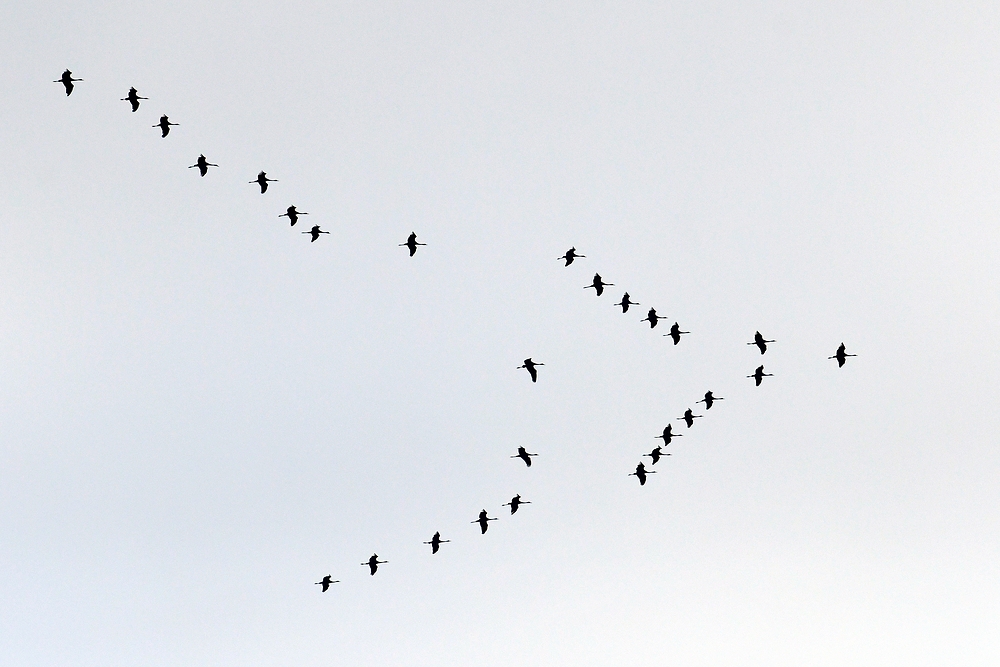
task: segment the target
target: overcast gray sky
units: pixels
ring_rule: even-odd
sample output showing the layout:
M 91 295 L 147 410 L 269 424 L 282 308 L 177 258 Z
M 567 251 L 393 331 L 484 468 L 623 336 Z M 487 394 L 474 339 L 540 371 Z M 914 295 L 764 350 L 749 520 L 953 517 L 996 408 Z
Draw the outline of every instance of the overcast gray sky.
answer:
M 0 652 L 6 665 L 696 665 L 997 665 L 1000 609 L 997 427 L 1000 209 L 1000 10 L 994 3 L 564 2 L 205 3 L 9 2 L 0 19 L 0 556 Z M 725 398 L 671 446 L 644 488 L 628 475 L 664 427 L 709 390 Z M 650 306 L 691 333 L 676 347 L 640 320 Z M 67 67 L 82 80 L 69 98 L 54 81 Z M 596 271 L 614 285 L 600 299 L 584 288 Z M 764 356 L 746 345 L 756 329 L 776 341 Z M 279 214 L 291 203 L 310 213 L 293 230 Z M 842 341 L 858 356 L 841 369 L 828 358 Z M 527 356 L 544 363 L 536 385 L 517 367 Z M 132 85 L 148 99 L 135 114 L 120 100 Z M 483 507 L 499 518 L 484 537 L 472 523 Z M 277 180 L 263 197 L 249 182 L 261 169 Z M 412 230 L 427 244 L 412 258 L 399 246 Z M 219 165 L 203 179 L 191 168 L 200 152 Z M 533 502 L 511 517 L 501 505 L 516 493 Z M 572 245 L 587 256 L 566 269 L 555 259 Z M 642 305 L 624 315 L 613 306 L 625 290 Z M 450 541 L 434 557 L 423 543 L 437 530 Z M 510 457 L 520 445 L 539 455 L 530 469 Z M 388 562 L 373 578 L 361 564 L 374 552 Z M 746 378 L 760 362 L 772 374 L 758 389 Z M 153 126 L 162 113 L 178 124 L 164 140 Z M 331 232 L 314 243 L 298 232 L 314 223 Z M 327 573 L 342 581 L 324 595 L 314 583 Z

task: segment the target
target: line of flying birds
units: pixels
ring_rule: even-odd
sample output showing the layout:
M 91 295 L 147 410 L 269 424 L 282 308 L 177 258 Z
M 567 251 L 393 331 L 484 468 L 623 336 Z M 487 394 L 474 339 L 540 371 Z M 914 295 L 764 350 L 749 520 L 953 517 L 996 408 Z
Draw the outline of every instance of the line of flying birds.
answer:
M 673 438 L 683 436 L 672 431 L 672 423 L 668 423 L 655 438 L 664 442 L 641 456 L 651 458 L 651 465 L 655 465 L 662 457 L 671 456 L 662 449 L 671 444 Z M 605 282 L 599 273 L 595 273 L 591 283 L 583 289 L 594 289 L 597 297 L 602 296 L 606 288 L 615 284 Z M 84 81 L 74 77 L 68 68 L 56 82 L 64 85 L 67 97 L 73 92 L 75 82 Z M 545 365 L 528 357 L 518 369 L 526 369 L 533 383 L 538 381 L 537 367 Z M 641 460 L 628 476 L 636 476 L 641 486 L 645 485 L 648 475 L 657 471 L 647 469 Z M 478 524 L 482 534 L 486 534 L 490 522 L 499 518 L 490 516 L 484 508 L 471 524 Z M 141 101 L 149 98 L 139 96 L 136 87 L 131 87 L 126 97 L 120 100 L 130 102 L 132 112 L 138 111 Z M 258 184 L 261 194 L 266 193 L 270 184 L 279 180 L 269 178 L 263 169 L 250 184 Z M 201 154 L 194 165 L 187 168 L 198 168 L 201 177 L 206 177 L 210 167 L 219 167 Z M 291 226 L 296 226 L 299 216 L 310 215 L 292 205 L 277 217 L 288 217 Z M 529 469 L 538 453 L 529 453 L 524 446 L 519 446 L 516 454 L 510 457 L 520 459 Z M 765 339 L 758 330 L 749 345 L 757 347 L 763 356 L 768 350 L 768 344 L 777 341 Z M 857 356 L 846 352 L 846 345 L 842 342 L 834 354 L 827 359 L 836 359 L 839 367 L 843 367 L 847 358 Z M 154 127 L 161 129 L 161 138 L 167 138 L 171 128 L 180 124 L 171 122 L 165 113 Z M 419 247 L 427 244 L 417 242 L 417 235 L 411 231 L 406 242 L 398 245 L 408 248 L 411 258 Z M 691 333 L 680 329 L 679 323 L 675 322 L 665 336 L 671 338 L 675 346 L 679 344 L 682 335 Z M 517 494 L 501 506 L 510 507 L 510 514 L 515 515 L 521 505 L 530 503 Z M 430 541 L 423 543 L 431 546 L 431 554 L 437 554 L 442 544 L 451 542 L 441 538 L 440 532 L 435 532 Z M 373 577 L 378 570 L 378 565 L 388 563 L 374 554 L 362 565 L 367 567 Z M 695 403 L 704 403 L 706 412 L 717 401 L 724 399 L 708 391 Z M 557 260 L 563 260 L 568 268 L 577 258 L 586 258 L 572 247 Z M 632 306 L 642 305 L 631 300 L 629 293 L 625 291 L 620 302 L 613 304 L 620 307 L 624 315 Z M 655 308 L 650 307 L 645 318 L 640 322 L 648 322 L 652 330 L 664 316 L 658 315 Z M 683 421 L 688 429 L 694 425 L 694 420 L 704 416 L 695 414 L 689 407 L 677 421 Z M 756 386 L 760 386 L 764 377 L 774 377 L 760 365 L 748 378 L 754 379 Z M 317 583 L 324 592 L 340 580 L 333 580 L 331 575 L 326 575 Z M 309 231 L 301 233 L 311 235 L 311 242 L 315 242 L 321 234 L 330 234 L 315 224 Z

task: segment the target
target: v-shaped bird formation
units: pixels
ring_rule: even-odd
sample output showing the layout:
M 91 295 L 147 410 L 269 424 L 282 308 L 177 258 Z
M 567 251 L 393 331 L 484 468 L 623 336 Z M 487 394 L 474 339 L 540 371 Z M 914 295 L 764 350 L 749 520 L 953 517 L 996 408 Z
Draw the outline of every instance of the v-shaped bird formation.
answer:
M 668 422 L 656 438 L 664 442 L 639 458 L 651 458 L 651 467 L 670 454 L 664 451 L 680 433 L 673 433 L 673 424 Z M 83 78 L 75 78 L 68 68 L 55 82 L 63 84 L 67 98 L 74 92 L 75 83 L 84 82 Z M 595 272 L 591 282 L 583 289 L 594 289 L 596 296 L 601 297 L 606 289 L 616 284 L 605 282 L 600 273 Z M 648 469 L 641 459 L 629 476 L 635 476 L 641 486 L 645 486 L 649 476 L 660 471 Z M 537 383 L 539 378 L 538 367 L 546 365 L 527 357 L 517 369 L 527 370 L 532 383 Z M 768 352 L 768 344 L 777 341 L 765 338 L 761 331 L 756 331 L 751 342 L 745 344 L 757 347 L 761 356 Z M 139 95 L 136 87 L 130 87 L 127 96 L 119 99 L 129 102 L 133 114 L 140 110 L 140 101 L 150 99 Z M 173 128 L 181 125 L 170 121 L 168 115 L 163 114 L 152 128 L 159 128 L 163 139 L 167 138 Z M 262 169 L 251 183 L 258 185 L 261 195 L 267 194 L 270 184 L 280 181 L 269 177 Z M 490 522 L 497 521 L 498 517 L 489 517 L 487 509 L 482 509 L 476 520 L 469 522 L 479 526 L 482 536 L 487 533 Z M 573 246 L 557 259 L 564 262 L 563 267 L 570 267 L 578 259 L 587 258 Z M 209 162 L 203 152 L 189 168 L 198 168 L 201 177 L 207 176 L 210 168 L 220 165 Z M 287 217 L 291 226 L 296 226 L 299 216 L 310 215 L 290 204 L 278 217 Z M 411 232 L 404 243 L 398 245 L 408 249 L 410 257 L 414 257 L 418 248 L 427 245 L 417 241 L 417 233 Z M 522 460 L 526 468 L 532 468 L 532 458 L 540 455 L 528 452 L 525 446 L 518 446 L 516 454 L 509 457 Z M 837 361 L 839 367 L 844 367 L 848 357 L 858 356 L 847 352 L 843 341 L 829 359 Z M 695 403 L 704 403 L 706 414 L 716 402 L 725 399 L 709 390 Z M 510 516 L 516 514 L 521 506 L 530 503 L 517 494 L 501 506 L 510 508 Z M 682 330 L 676 321 L 665 336 L 670 338 L 675 346 L 679 345 L 682 336 L 692 332 Z M 632 306 L 639 305 L 626 290 L 615 307 L 620 307 L 623 314 L 627 314 Z M 645 317 L 639 322 L 647 322 L 652 330 L 664 316 L 657 313 L 657 308 L 650 306 Z M 389 562 L 373 554 L 363 565 L 369 568 L 370 575 L 375 576 L 380 566 Z M 696 420 L 705 417 L 694 413 L 692 408 L 687 408 L 678 420 L 684 422 L 688 429 L 692 428 Z M 756 387 L 761 387 L 764 377 L 776 377 L 771 373 L 766 373 L 762 363 L 747 378 L 754 379 Z M 431 554 L 439 553 L 441 545 L 452 541 L 442 539 L 439 531 L 425 544 L 431 546 Z M 324 234 L 330 234 L 317 224 L 302 233 L 311 237 L 311 242 L 315 242 Z M 331 575 L 325 575 L 317 584 L 324 593 L 340 580 L 333 580 Z

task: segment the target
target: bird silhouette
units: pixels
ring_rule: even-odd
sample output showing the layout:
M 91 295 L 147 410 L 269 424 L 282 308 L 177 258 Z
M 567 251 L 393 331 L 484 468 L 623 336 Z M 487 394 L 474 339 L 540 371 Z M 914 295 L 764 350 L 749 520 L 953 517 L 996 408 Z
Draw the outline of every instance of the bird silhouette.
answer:
M 208 163 L 206 157 L 202 154 L 201 154 L 195 164 L 188 167 L 189 168 L 198 168 L 200 172 L 201 177 L 204 177 L 208 172 L 208 167 L 218 167 L 218 164 Z
M 659 319 L 664 319 L 664 316 L 658 316 L 656 312 L 655 308 L 650 308 L 648 312 L 647 317 L 639 321 L 649 321 L 651 328 L 655 328 L 657 325 Z
M 528 453 L 524 447 L 520 446 L 516 455 L 509 457 L 512 458 L 519 458 L 524 461 L 527 467 L 531 467 L 532 463 L 530 457 L 537 456 L 539 454 Z
M 133 113 L 137 111 L 140 105 L 138 100 L 146 100 L 149 98 L 139 97 L 135 87 L 131 87 L 128 94 L 126 98 L 121 98 L 121 101 L 126 101 L 130 102 L 132 109 Z
M 416 242 L 417 235 L 412 231 L 406 242 L 398 245 L 401 247 L 407 247 L 409 250 L 409 254 L 412 258 L 417 250 L 417 246 L 424 246 L 427 244 L 421 243 Z
M 517 367 L 517 369 L 523 368 L 528 370 L 530 376 L 533 383 L 537 381 L 537 375 L 536 366 L 546 365 L 540 362 L 533 362 L 531 358 L 527 358 L 529 359 L 525 359 L 523 365 Z
M 266 172 L 262 171 L 258 173 L 258 177 L 253 181 L 249 181 L 250 184 L 257 183 L 260 187 L 261 194 L 263 194 L 267 191 L 269 182 L 279 182 L 275 179 L 270 179 L 266 177 Z
M 322 592 L 326 593 L 330 586 L 335 583 L 339 583 L 339 580 L 333 581 L 331 575 L 327 575 L 319 582 L 315 582 L 316 585 L 321 585 L 322 587 L 321 593 Z
M 697 403 L 705 403 L 706 407 L 706 410 L 711 409 L 714 401 L 721 400 L 725 399 L 722 397 L 715 397 L 712 391 L 707 391 L 704 396 L 702 400 L 697 401 Z
M 662 439 L 664 442 L 664 446 L 669 445 L 673 437 L 682 437 L 682 434 L 672 434 L 672 424 L 667 424 L 663 430 L 661 435 L 655 437 L 658 439 Z
M 510 502 L 502 505 L 503 506 L 509 506 L 511 515 L 515 514 L 521 504 L 531 504 L 530 501 L 522 501 L 519 494 L 513 497 Z
M 647 471 L 644 465 L 641 461 L 636 467 L 635 472 L 629 474 L 629 476 L 633 476 L 633 475 L 637 477 L 641 485 L 645 485 L 646 479 L 647 474 L 652 474 L 657 471 Z
M 628 293 L 626 292 L 623 296 L 621 302 L 613 305 L 622 306 L 622 314 L 627 313 L 631 305 L 641 305 L 636 302 L 631 301 Z
M 169 134 L 171 126 L 179 126 L 179 124 L 173 123 L 170 122 L 167 115 L 162 115 L 158 123 L 152 127 L 156 128 L 158 126 L 161 130 L 161 137 L 164 138 Z
M 370 569 L 370 573 L 373 577 L 378 569 L 378 565 L 387 563 L 389 561 L 379 561 L 377 554 L 373 554 L 373 556 L 366 562 L 361 564 L 364 566 L 367 565 Z
M 764 366 L 760 364 L 752 375 L 748 375 L 747 378 L 751 378 L 755 379 L 756 386 L 760 387 L 763 377 L 770 377 L 774 375 L 765 373 L 764 372 Z
M 684 415 L 678 420 L 683 420 L 686 424 L 688 428 L 693 427 L 694 419 L 703 417 L 700 415 L 694 415 L 693 410 L 689 408 L 685 411 Z
M 672 326 L 669 333 L 664 335 L 671 337 L 675 346 L 680 342 L 681 335 L 690 333 L 691 332 L 681 331 L 678 323 L 675 322 Z
M 767 343 L 772 343 L 777 341 L 771 340 L 765 340 L 761 333 L 757 331 L 754 337 L 754 341 L 746 344 L 749 345 L 756 345 L 759 349 L 762 356 L 767 350 Z
M 432 538 L 430 542 L 424 542 L 424 544 L 428 544 L 432 546 L 432 554 L 436 554 L 438 551 L 441 543 L 446 543 L 451 541 L 449 540 L 442 540 L 439 532 L 436 532 Z
M 488 518 L 487 512 L 484 508 L 479 514 L 478 519 L 470 523 L 478 523 L 481 529 L 481 534 L 485 534 L 488 529 L 488 522 L 498 520 L 497 518 Z
M 281 214 L 277 217 L 288 217 L 290 221 L 290 226 L 294 226 L 298 220 L 298 216 L 303 215 L 308 215 L 308 212 L 301 212 L 297 211 L 295 206 L 291 204 L 286 210 L 286 214 Z
M 319 237 L 320 234 L 330 234 L 330 232 L 321 230 L 319 225 L 314 225 L 310 230 L 306 232 L 302 232 L 303 234 L 307 234 L 311 235 L 311 242 L 315 242 Z
M 76 79 L 72 77 L 71 70 L 65 70 L 60 79 L 52 81 L 54 82 L 63 84 L 65 88 L 67 97 L 73 92 L 74 87 L 73 82 L 84 81 L 81 79 Z
M 652 465 L 655 465 L 661 457 L 665 456 L 669 456 L 672 454 L 662 452 L 662 446 L 657 446 L 648 454 L 642 456 L 647 456 L 652 458 Z
M 838 367 L 842 367 L 846 362 L 846 357 L 854 357 L 858 355 L 852 354 L 846 354 L 846 345 L 842 342 L 838 348 L 836 354 L 827 359 L 836 359 L 838 362 Z
M 587 257 L 583 255 L 577 254 L 575 247 L 571 247 L 565 254 L 565 255 L 556 259 L 561 260 L 565 260 L 565 266 L 570 266 L 576 258 Z
M 600 275 L 595 273 L 592 284 L 584 287 L 584 289 L 593 288 L 596 290 L 596 295 L 601 296 L 604 291 L 604 287 L 608 286 L 612 286 L 615 284 L 608 283 L 604 283 Z

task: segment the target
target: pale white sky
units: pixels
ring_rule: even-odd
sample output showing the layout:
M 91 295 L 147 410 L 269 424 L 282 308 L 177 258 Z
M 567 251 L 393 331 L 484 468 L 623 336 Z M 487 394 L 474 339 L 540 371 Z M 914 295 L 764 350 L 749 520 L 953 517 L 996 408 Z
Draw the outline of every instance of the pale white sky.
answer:
M 990 3 L 545 3 L 480 1 L 408 3 L 22 3 L 6 7 L 0 25 L 0 535 L 0 654 L 9 665 L 692 665 L 995 665 L 1000 657 L 1000 538 L 997 431 L 1000 199 L 1000 9 Z M 672 445 L 644 488 L 628 475 L 661 430 L 710 389 L 725 398 Z M 756 329 L 777 341 L 763 358 L 747 343 Z M 828 359 L 842 340 L 858 356 L 841 369 Z M 517 367 L 526 356 L 545 363 L 536 385 Z M 54 80 L 67 68 L 82 80 L 69 98 Z M 600 298 L 584 288 L 596 271 L 614 285 Z M 483 507 L 499 518 L 484 537 L 472 523 Z M 220 166 L 203 179 L 190 168 L 201 152 Z M 310 213 L 292 230 L 280 215 L 291 203 Z M 148 99 L 134 115 L 121 100 L 133 85 Z M 690 334 L 676 347 L 660 335 L 676 320 Z M 264 196 L 249 182 L 261 169 L 278 180 Z M 654 331 L 639 321 L 651 305 L 669 319 Z M 532 502 L 512 517 L 500 506 L 517 492 Z M 521 445 L 539 454 L 531 469 L 508 457 Z M 565 269 L 556 258 L 572 245 L 588 257 Z M 399 246 L 413 230 L 426 245 L 412 258 Z M 642 305 L 623 315 L 613 305 L 626 289 Z M 374 552 L 389 562 L 372 578 L 361 564 Z M 758 389 L 746 377 L 761 362 L 773 375 Z M 450 541 L 434 557 L 423 543 L 437 530 Z M 179 124 L 165 140 L 153 126 L 163 113 Z M 299 231 L 315 223 L 332 233 L 311 244 Z M 324 595 L 314 583 L 327 573 L 342 581 Z

